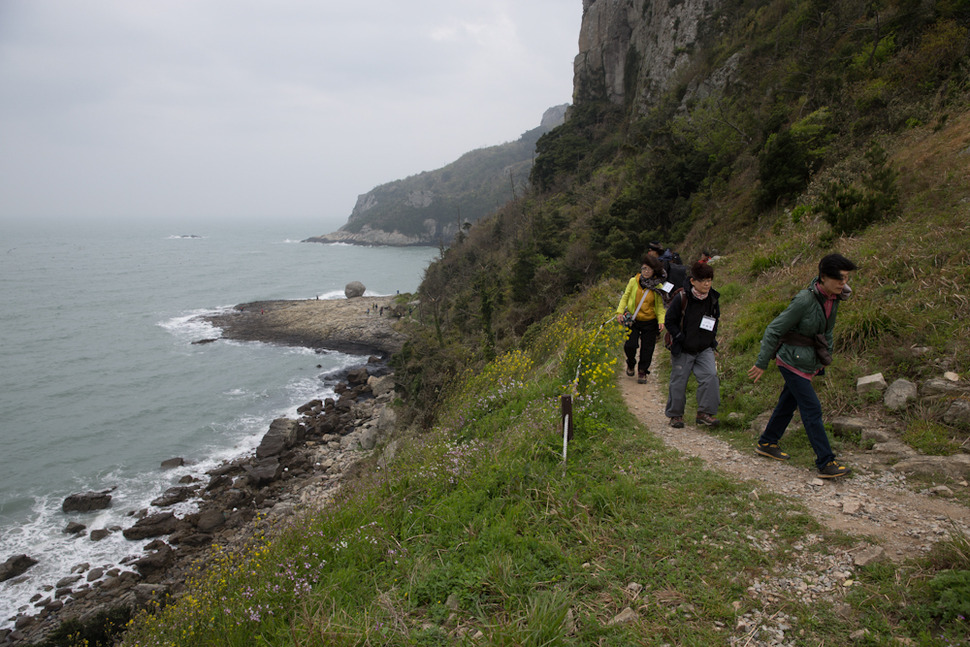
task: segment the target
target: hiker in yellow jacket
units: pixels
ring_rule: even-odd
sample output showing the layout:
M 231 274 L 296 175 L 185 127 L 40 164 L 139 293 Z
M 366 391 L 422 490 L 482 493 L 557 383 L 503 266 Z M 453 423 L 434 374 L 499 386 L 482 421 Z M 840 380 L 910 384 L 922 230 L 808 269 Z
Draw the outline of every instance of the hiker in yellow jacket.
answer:
M 646 383 L 657 338 L 663 329 L 663 323 L 665 314 L 662 287 L 665 281 L 665 275 L 662 264 L 654 256 L 643 256 L 640 274 L 631 278 L 620 301 L 616 311 L 617 321 L 631 328 L 628 339 L 624 344 L 627 366 L 627 376 L 633 376 L 636 367 L 639 384 Z M 637 362 L 638 348 L 640 354 Z

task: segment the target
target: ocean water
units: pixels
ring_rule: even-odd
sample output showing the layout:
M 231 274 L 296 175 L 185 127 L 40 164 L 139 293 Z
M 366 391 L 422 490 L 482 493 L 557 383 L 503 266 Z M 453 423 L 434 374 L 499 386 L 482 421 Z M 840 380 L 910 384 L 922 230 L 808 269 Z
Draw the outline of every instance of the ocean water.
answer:
M 353 279 L 363 282 L 369 297 L 415 291 L 436 249 L 311 244 L 298 241 L 318 232 L 285 223 L 196 225 L 188 231 L 160 224 L 60 225 L 0 224 L 0 562 L 22 552 L 40 561 L 23 576 L 0 584 L 0 627 L 8 626 L 18 611 L 32 612 L 31 596 L 53 597 L 53 586 L 78 564 L 114 568 L 127 556 L 140 553 L 144 543 L 125 540 L 119 531 L 96 543 L 87 536 L 93 529 L 131 526 L 131 512 L 141 509 L 185 474 L 201 475 L 221 461 L 252 451 L 275 417 L 296 415 L 296 408 L 310 399 L 332 395 L 325 375 L 365 361 L 365 357 L 231 340 L 193 346 L 193 341 L 219 335 L 198 317 L 250 301 L 269 299 L 343 298 L 343 287 Z M 60 504 L 71 493 L 112 489 L 112 507 L 98 512 L 63 514 Z M 178 470 L 161 470 L 161 461 L 182 456 L 189 465 Z M 62 532 L 71 520 L 88 526 L 79 538 Z M 185 503 L 175 511 L 186 513 L 193 504 Z

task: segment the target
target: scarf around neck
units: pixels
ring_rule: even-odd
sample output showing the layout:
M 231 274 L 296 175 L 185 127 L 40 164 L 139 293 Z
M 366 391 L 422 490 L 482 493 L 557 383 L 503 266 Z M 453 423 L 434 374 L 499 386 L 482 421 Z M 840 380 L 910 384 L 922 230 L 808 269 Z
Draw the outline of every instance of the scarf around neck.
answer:
M 641 275 L 639 281 L 639 285 L 641 289 L 646 290 L 653 290 L 657 291 L 659 289 L 659 285 L 663 282 L 662 278 L 655 275 L 648 279 L 644 279 Z

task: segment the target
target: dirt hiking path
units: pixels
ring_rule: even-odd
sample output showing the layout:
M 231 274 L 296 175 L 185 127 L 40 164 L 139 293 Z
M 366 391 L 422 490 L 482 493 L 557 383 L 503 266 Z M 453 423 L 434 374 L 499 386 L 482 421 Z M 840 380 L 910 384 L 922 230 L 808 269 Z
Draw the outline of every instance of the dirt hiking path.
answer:
M 918 556 L 957 529 L 970 537 L 970 509 L 957 502 L 906 484 L 906 478 L 864 452 L 841 454 L 839 460 L 853 468 L 853 476 L 841 479 L 819 479 L 814 471 L 757 455 L 754 451 L 755 439 L 753 432 L 743 431 L 738 433 L 750 435 L 751 451 L 739 451 L 726 442 L 693 425 L 693 418 L 685 417 L 686 427 L 679 430 L 670 427 L 664 413 L 667 396 L 667 383 L 650 376 L 647 384 L 638 384 L 636 379 L 621 374 L 619 381 L 621 392 L 629 408 L 646 427 L 670 446 L 689 456 L 699 457 L 711 468 L 752 485 L 752 498 L 769 491 L 797 498 L 819 522 L 827 527 L 859 537 L 860 543 L 849 552 L 867 553 L 877 559 L 883 553 L 895 562 Z M 788 433 L 804 433 L 800 428 Z

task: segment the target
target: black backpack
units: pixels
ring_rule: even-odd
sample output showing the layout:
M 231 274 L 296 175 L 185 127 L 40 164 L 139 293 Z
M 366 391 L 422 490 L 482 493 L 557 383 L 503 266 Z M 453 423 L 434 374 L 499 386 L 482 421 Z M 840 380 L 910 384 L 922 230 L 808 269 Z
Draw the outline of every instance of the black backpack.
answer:
M 683 265 L 670 261 L 665 264 L 665 268 L 667 275 L 667 280 L 673 286 L 670 291 L 664 294 L 664 305 L 667 307 L 678 290 L 686 289 L 688 287 L 687 268 Z
M 670 296 L 671 302 L 676 294 L 681 294 L 681 315 L 682 323 L 686 309 L 688 300 L 687 295 L 683 287 L 679 287 L 671 291 Z M 664 333 L 663 342 L 666 349 L 670 350 L 674 342 L 672 336 L 667 328 L 665 326 Z M 683 322 L 680 326 L 683 327 Z

